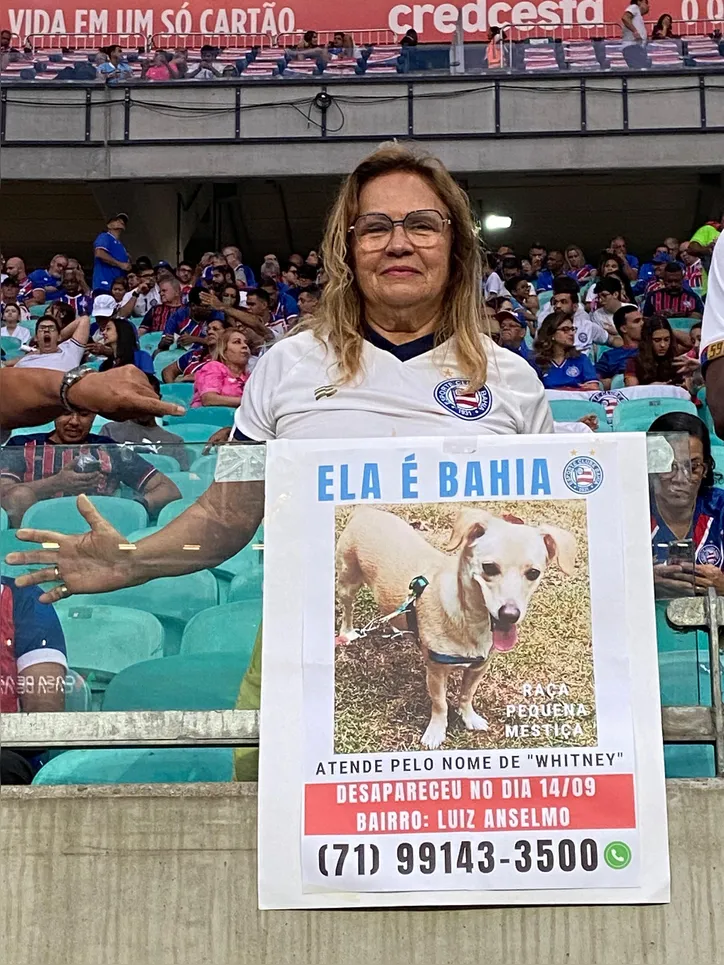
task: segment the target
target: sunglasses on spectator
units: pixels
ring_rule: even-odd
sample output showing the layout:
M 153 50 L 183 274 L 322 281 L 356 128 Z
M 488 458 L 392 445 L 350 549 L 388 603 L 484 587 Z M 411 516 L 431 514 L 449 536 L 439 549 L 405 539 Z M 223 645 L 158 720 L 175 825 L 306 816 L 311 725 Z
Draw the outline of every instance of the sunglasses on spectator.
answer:
M 366 251 L 378 251 L 384 249 L 391 239 L 395 226 L 400 225 L 412 244 L 421 248 L 430 248 L 436 246 L 440 241 L 446 226 L 452 224 L 451 219 L 445 217 L 435 209 L 423 209 L 410 212 L 402 219 L 394 220 L 384 213 L 372 213 L 360 215 L 348 229 L 348 233 L 353 233 L 360 248 Z

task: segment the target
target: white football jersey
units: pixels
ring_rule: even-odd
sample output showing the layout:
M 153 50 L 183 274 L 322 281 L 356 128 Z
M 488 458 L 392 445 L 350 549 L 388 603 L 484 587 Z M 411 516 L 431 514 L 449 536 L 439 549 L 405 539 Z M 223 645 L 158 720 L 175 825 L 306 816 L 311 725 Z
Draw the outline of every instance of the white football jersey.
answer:
M 363 374 L 355 383 L 336 385 L 336 368 L 331 352 L 308 331 L 280 340 L 260 359 L 246 385 L 235 419 L 235 430 L 252 440 L 341 438 L 429 435 L 552 433 L 553 423 L 550 408 L 535 370 L 524 359 L 482 335 L 488 357 L 487 384 L 476 392 L 467 392 L 450 342 L 403 362 L 388 351 L 365 341 L 363 355 Z
M 707 296 L 703 318 L 700 357 L 702 365 L 721 357 L 724 353 L 724 233 L 721 234 L 715 246 L 709 271 Z

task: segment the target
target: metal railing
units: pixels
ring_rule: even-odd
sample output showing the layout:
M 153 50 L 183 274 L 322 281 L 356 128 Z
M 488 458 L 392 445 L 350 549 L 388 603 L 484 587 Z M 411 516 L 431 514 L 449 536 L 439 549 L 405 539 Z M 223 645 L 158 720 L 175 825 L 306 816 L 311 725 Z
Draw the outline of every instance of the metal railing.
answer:
M 24 43 L 35 51 L 60 51 L 64 49 L 87 51 L 96 51 L 102 47 L 113 45 L 119 45 L 125 49 L 148 48 L 148 38 L 140 33 L 123 33 L 106 32 L 98 33 L 29 34 Z
M 229 33 L 195 32 L 186 34 L 164 33 L 158 33 L 151 36 L 149 40 L 150 47 L 154 49 L 182 48 L 187 49 L 197 49 L 204 45 L 209 45 L 221 48 L 244 49 L 255 47 L 271 47 L 275 45 L 275 38 L 269 34 L 261 33 Z
M 398 42 L 401 34 L 397 34 L 388 28 L 357 28 L 314 31 L 318 34 L 319 46 L 327 46 L 333 39 L 335 34 L 342 33 L 346 35 L 350 35 L 357 46 L 374 45 L 390 45 Z M 280 34 L 276 39 L 279 46 L 288 47 L 295 46 L 300 43 L 306 31 L 298 30 L 287 33 Z

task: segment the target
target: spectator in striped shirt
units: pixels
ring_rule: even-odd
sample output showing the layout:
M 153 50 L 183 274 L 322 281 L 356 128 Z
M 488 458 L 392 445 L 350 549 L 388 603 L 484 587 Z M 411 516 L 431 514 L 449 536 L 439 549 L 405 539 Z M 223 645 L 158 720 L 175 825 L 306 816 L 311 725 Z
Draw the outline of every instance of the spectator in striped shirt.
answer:
M 207 326 L 206 344 L 192 349 L 165 367 L 162 372 L 162 379 L 165 384 L 177 381 L 194 381 L 196 372 L 211 358 L 211 352 L 220 333 L 233 327 L 231 322 L 226 319 L 213 319 Z
M 702 318 L 704 309 L 703 303 L 700 297 L 692 291 L 685 289 L 683 285 L 684 273 L 682 266 L 675 262 L 670 262 L 664 266 L 663 277 L 663 288 L 650 292 L 646 297 L 643 308 L 643 314 L 646 319 L 657 314 L 668 318 L 675 317 Z
M 89 292 L 81 270 L 67 266 L 63 273 L 63 293 L 59 299 L 72 306 L 77 316 L 91 314 L 93 305 L 93 297 Z
M 38 501 L 59 496 L 80 494 L 113 495 L 122 483 L 135 492 L 136 499 L 144 504 L 150 515 L 155 517 L 166 504 L 182 497 L 176 485 L 151 464 L 130 450 L 118 446 L 105 436 L 92 434 L 90 430 L 95 416 L 94 412 L 74 411 L 57 417 L 53 432 L 13 436 L 0 453 L 0 496 L 13 526 L 18 526 L 26 510 Z
M 703 264 L 701 258 L 694 254 L 689 250 L 690 246 L 690 242 L 686 241 L 681 243 L 679 256 L 684 265 L 684 283 L 693 289 L 698 289 L 705 294 L 706 290 L 705 284 L 706 280 Z
M 149 332 L 163 332 L 170 317 L 175 311 L 183 306 L 180 280 L 173 278 L 166 278 L 158 283 L 159 296 L 161 300 L 159 304 L 149 309 L 144 316 L 139 325 L 138 331 L 140 336 Z

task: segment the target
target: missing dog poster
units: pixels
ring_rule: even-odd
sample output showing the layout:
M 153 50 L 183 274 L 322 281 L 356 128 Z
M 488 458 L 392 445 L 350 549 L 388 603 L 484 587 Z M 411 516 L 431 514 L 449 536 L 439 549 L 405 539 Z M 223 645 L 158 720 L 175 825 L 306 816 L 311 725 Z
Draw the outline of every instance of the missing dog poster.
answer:
M 627 903 L 664 902 L 669 898 L 668 847 L 651 561 L 645 436 L 618 436 L 274 442 L 269 445 L 266 475 L 265 580 L 259 817 L 259 887 L 261 908 Z

